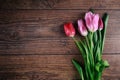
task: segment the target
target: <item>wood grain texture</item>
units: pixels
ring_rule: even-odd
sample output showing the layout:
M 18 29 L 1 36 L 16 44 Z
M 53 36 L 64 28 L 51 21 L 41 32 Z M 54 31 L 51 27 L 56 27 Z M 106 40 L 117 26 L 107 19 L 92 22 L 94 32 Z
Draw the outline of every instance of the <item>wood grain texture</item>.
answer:
M 0 64 L 0 79 L 3 80 L 74 80 L 78 79 L 78 76 L 76 71 L 74 67 L 71 62 L 72 57 L 73 58 L 80 59 L 81 61 L 81 57 L 77 55 L 39 55 L 27 55 L 29 56 L 23 55 L 25 56 L 21 55 L 23 56 L 0 56 L 0 62 L 3 64 Z M 103 57 L 104 59 L 109 61 L 110 65 L 111 66 L 107 69 L 105 71 L 103 75 L 103 80 L 119 80 L 120 78 L 120 62 L 120 58 L 119 60 L 120 55 L 104 55 Z M 6 76 L 8 77 L 5 77 Z
M 78 19 L 82 17 L 83 17 L 83 13 L 87 11 L 85 10 L 56 10 L 26 10 L 4 11 L 4 10 L 0 12 L 0 41 L 0 50 L 1 54 L 79 54 L 78 50 L 75 46 L 73 40 L 70 38 L 66 37 L 63 31 L 63 25 L 65 22 L 69 22 L 71 21 L 75 22 Z M 96 10 L 96 14 L 97 13 L 103 14 L 104 12 L 108 12 L 110 16 L 107 32 L 105 46 L 104 53 L 107 54 L 115 53 L 119 54 L 120 52 L 119 46 L 120 44 L 120 34 L 119 27 L 120 15 L 119 17 L 120 12 L 119 10 L 117 11 L 101 10 Z
M 107 69 L 106 69 L 103 75 L 103 79 L 101 80 L 120 80 L 120 51 L 119 47 L 120 43 L 120 9 L 120 1 L 118 0 L 0 0 L 0 80 L 79 80 L 78 75 L 74 67 L 71 62 L 71 59 L 75 58 L 80 60 L 78 61 L 83 62 L 79 52 L 72 39 L 65 36 L 63 29 L 63 24 L 67 22 L 73 22 L 76 27 L 76 20 L 82 18 L 83 18 L 85 12 L 90 8 L 94 8 L 96 13 L 100 13 L 101 16 L 104 12 L 109 12 L 107 13 L 111 16 L 110 17 L 108 25 L 106 38 L 104 51 L 103 58 L 109 62 L 111 66 Z M 79 35 L 78 32 L 77 35 Z
M 120 9 L 120 1 L 118 0 L 0 0 L 1 6 L 0 4 L 0 9 L 87 9 L 91 8 L 98 9 Z

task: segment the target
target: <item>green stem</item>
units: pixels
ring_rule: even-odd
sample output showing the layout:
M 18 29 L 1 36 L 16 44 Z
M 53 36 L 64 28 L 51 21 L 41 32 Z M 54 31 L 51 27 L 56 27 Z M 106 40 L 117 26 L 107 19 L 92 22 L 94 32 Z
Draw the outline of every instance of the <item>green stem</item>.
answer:
M 87 55 L 87 61 L 90 63 L 88 64 L 87 62 L 87 64 L 86 67 L 87 65 L 87 70 L 89 73 L 89 78 L 90 80 L 94 80 L 94 63 L 93 50 L 93 42 L 92 41 L 93 37 L 93 33 L 91 33 L 91 34 L 85 37 L 86 41 L 86 45 L 89 51 Z M 88 39 L 88 37 L 89 37 L 89 38 Z M 89 52 L 90 52 L 90 53 L 89 54 Z M 90 61 L 91 62 L 89 62 L 89 61 Z
M 101 80 L 101 72 L 98 72 L 95 78 L 97 79 L 95 80 Z
M 89 41 L 87 36 L 85 37 L 87 44 L 89 52 L 90 50 L 90 46 Z
M 102 54 L 102 40 L 101 31 L 100 30 L 98 31 L 99 35 L 99 41 L 98 39 L 99 43 L 100 49 L 100 54 Z
M 86 73 L 87 77 L 89 72 L 89 76 L 88 79 L 90 79 L 91 78 L 92 80 L 91 71 L 90 66 L 90 62 L 88 62 L 92 60 L 91 59 L 89 55 L 89 53 L 87 55 L 87 61 L 86 59 L 87 63 L 86 61 L 87 64 L 85 66 L 86 71 L 88 71 L 88 73 Z M 90 43 L 87 36 L 85 38 L 87 43 L 86 44 L 88 48 L 89 52 L 91 49 L 90 46 Z M 89 56 L 89 57 L 88 58 L 88 56 Z
M 93 32 L 91 32 L 90 35 L 90 43 L 91 49 L 90 50 L 91 56 L 90 56 L 92 59 L 91 64 L 92 62 L 91 66 L 92 74 L 93 75 L 92 80 L 94 80 L 94 61 L 93 50 L 93 46 L 94 48 L 93 43 Z

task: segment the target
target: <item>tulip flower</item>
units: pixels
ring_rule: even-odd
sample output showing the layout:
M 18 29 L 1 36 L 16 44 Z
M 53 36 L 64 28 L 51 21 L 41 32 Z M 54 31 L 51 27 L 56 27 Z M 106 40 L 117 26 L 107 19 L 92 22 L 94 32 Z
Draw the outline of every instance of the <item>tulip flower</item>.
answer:
M 95 32 L 98 28 L 99 16 L 98 14 L 95 14 L 91 12 L 87 12 L 85 15 L 85 19 L 86 25 L 89 31 L 91 32 Z
M 99 30 L 102 30 L 103 28 L 103 22 L 101 18 L 99 20 Z
M 75 29 L 72 23 L 66 23 L 64 26 L 64 30 L 66 35 L 69 37 L 74 37 L 75 33 Z
M 106 13 L 103 15 L 102 20 L 99 16 L 99 14 L 96 14 L 89 11 L 89 12 L 86 13 L 84 19 L 81 19 L 77 20 L 78 26 L 78 30 L 81 35 L 85 37 L 83 38 L 77 38 L 77 39 L 74 37 L 76 32 L 75 33 L 75 29 L 72 23 L 68 23 L 64 24 L 64 29 L 65 33 L 68 37 L 72 37 L 74 41 L 80 52 L 83 59 L 82 59 L 84 63 L 83 65 L 82 63 L 82 67 L 78 60 L 72 59 L 72 62 L 74 66 L 78 72 L 80 77 L 80 80 L 101 80 L 102 78 L 102 73 L 105 68 L 109 67 L 109 65 L 107 61 L 102 59 L 102 55 L 104 47 L 105 37 L 109 15 Z
M 85 25 L 84 21 L 81 19 L 79 20 L 78 21 L 78 29 L 79 33 L 83 36 L 85 36 L 89 33 L 88 32 Z

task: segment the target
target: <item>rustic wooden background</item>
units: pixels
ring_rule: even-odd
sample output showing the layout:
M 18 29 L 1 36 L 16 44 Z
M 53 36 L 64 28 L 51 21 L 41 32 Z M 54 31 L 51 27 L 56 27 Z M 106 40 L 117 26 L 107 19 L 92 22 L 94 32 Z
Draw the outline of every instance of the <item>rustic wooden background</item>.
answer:
M 109 61 L 110 65 L 110 67 L 104 71 L 103 78 L 103 80 L 120 80 L 120 0 L 0 0 L 0 80 L 74 80 L 79 79 L 76 71 L 71 62 L 72 57 L 73 58 L 80 58 L 79 53 L 72 39 L 65 36 L 63 30 L 63 24 L 70 21 L 74 22 L 78 19 L 82 17 L 83 17 L 83 13 L 85 13 L 90 8 L 91 8 L 95 9 L 96 13 L 104 14 L 102 13 L 107 12 L 110 16 L 107 32 L 103 58 Z

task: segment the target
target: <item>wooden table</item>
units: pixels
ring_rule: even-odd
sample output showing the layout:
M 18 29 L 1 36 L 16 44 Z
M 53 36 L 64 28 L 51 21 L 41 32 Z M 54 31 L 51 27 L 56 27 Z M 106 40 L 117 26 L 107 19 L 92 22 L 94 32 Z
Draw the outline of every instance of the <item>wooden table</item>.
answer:
M 120 80 L 120 0 L 0 0 L 0 80 L 74 80 L 78 79 L 78 76 L 76 71 L 71 62 L 72 57 L 73 58 L 80 58 L 79 56 L 79 52 L 74 43 L 72 39 L 65 36 L 63 29 L 63 24 L 66 22 L 75 22 L 77 19 L 82 18 L 84 13 L 90 8 L 94 8 L 96 13 L 100 13 L 102 15 L 105 11 L 106 13 L 107 11 L 110 16 L 107 32 L 105 46 L 103 56 L 103 58 L 109 61 L 110 65 L 110 67 L 104 71 L 103 78 L 103 80 Z

